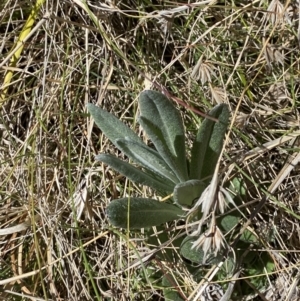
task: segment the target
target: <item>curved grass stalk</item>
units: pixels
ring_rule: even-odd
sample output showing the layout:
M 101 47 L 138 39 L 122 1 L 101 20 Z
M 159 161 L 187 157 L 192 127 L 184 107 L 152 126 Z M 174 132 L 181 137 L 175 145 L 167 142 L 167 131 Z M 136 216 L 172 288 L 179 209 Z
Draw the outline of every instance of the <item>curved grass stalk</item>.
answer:
M 5 101 L 7 92 L 13 75 L 13 69 L 15 67 L 20 57 L 24 47 L 24 44 L 32 35 L 46 20 L 44 17 L 34 28 L 34 30 L 32 30 L 33 25 L 37 18 L 38 13 L 41 7 L 45 0 L 37 0 L 36 3 L 32 9 L 28 18 L 22 30 L 14 47 L 6 59 L 2 62 L 1 67 L 10 59 L 9 67 L 12 69 L 7 71 L 2 87 L 2 91 L 0 97 L 0 108 Z

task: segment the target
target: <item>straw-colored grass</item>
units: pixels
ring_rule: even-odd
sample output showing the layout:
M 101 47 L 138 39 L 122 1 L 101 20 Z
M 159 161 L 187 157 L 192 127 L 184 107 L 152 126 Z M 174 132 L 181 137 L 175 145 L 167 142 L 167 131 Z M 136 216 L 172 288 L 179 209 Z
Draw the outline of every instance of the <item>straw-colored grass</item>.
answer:
M 94 124 L 87 114 L 85 105 L 90 101 L 112 112 L 142 135 L 142 130 L 135 124 L 138 112 L 137 101 L 140 92 L 150 88 L 163 91 L 177 101 L 190 136 L 194 134 L 202 118 L 188 107 L 206 112 L 217 103 L 227 103 L 233 115 L 222 164 L 222 178 L 229 180 L 238 175 L 246 181 L 247 197 L 243 201 L 250 215 L 264 201 L 263 205 L 251 222 L 241 221 L 261 237 L 271 229 L 275 238 L 270 242 L 266 240 L 262 252 L 269 252 L 277 268 L 269 276 L 269 292 L 258 292 L 251 300 L 298 300 L 299 260 L 300 242 L 299 167 L 299 47 L 300 43 L 299 6 L 298 1 L 202 1 L 185 5 L 181 2 L 121 1 L 93 1 L 73 0 L 63 1 L 51 0 L 43 2 L 36 1 L 5 0 L 0 3 L 0 58 L 1 86 L 0 153 L 0 300 L 164 300 L 161 285 L 154 281 L 149 271 L 172 274 L 177 283 L 185 284 L 177 289 L 185 300 L 194 300 L 199 292 L 199 285 L 187 270 L 183 261 L 167 262 L 154 253 L 160 249 L 172 248 L 172 242 L 151 247 L 144 241 L 146 233 L 127 233 L 123 229 L 113 229 L 106 218 L 105 208 L 112 199 L 128 195 L 155 196 L 155 192 L 129 182 L 106 166 L 94 161 L 94 155 L 103 152 L 120 154 Z M 34 16 L 29 29 L 25 27 L 30 16 Z

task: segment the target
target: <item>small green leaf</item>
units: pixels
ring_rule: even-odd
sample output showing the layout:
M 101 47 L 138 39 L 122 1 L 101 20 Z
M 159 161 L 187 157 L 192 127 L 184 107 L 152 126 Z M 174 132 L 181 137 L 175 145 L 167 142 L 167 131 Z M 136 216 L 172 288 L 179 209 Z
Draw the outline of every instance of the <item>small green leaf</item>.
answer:
M 245 276 L 250 276 L 249 278 L 249 279 L 251 283 L 255 288 L 255 289 L 259 290 L 268 285 L 268 277 L 262 277 L 261 273 L 262 274 L 268 275 L 269 273 L 271 274 L 274 270 L 276 266 L 273 261 L 269 254 L 267 252 L 263 252 L 253 251 L 254 254 L 255 252 L 254 260 L 253 260 L 249 263 L 244 264 L 244 272 Z M 259 277 L 251 277 L 251 276 L 255 276 L 257 275 Z
M 223 144 L 223 140 L 227 129 L 230 114 L 228 108 L 226 104 L 221 104 L 212 109 L 209 113 L 209 115 L 215 118 L 218 118 L 218 123 L 210 119 L 205 119 L 201 125 L 198 132 L 192 148 L 191 155 L 190 174 L 190 178 L 202 180 L 208 178 L 205 183 L 209 183 L 213 174 L 222 149 Z
M 217 222 L 218 224 L 224 231 L 229 232 L 238 225 L 241 218 L 241 214 L 237 211 L 233 211 L 233 212 L 227 214 L 217 219 Z
M 193 263 L 202 264 L 204 263 L 204 253 L 201 247 L 197 249 L 193 248 L 192 250 L 192 247 L 193 243 L 199 238 L 197 237 L 193 237 L 187 236 L 182 243 L 182 244 L 180 248 L 180 254 L 185 258 Z M 211 255 L 206 255 L 205 264 L 214 264 L 219 262 L 222 258 L 220 255 L 214 256 L 214 254 L 209 254 Z
M 193 204 L 194 200 L 200 197 L 205 188 L 205 186 L 203 182 L 199 180 L 190 180 L 185 182 L 177 184 L 175 187 L 174 192 L 174 199 L 177 204 L 181 206 L 188 207 L 189 207 Z
M 237 212 L 239 211 L 235 211 L 221 217 L 217 219 L 217 223 L 224 231 L 229 232 L 233 230 L 239 224 L 241 217 L 241 213 Z M 258 239 L 252 232 L 247 229 L 246 228 L 242 234 L 241 233 L 240 240 L 249 244 L 252 243 L 258 243 Z M 233 232 L 237 234 L 237 231 Z
M 176 219 L 180 219 L 184 213 L 181 209 L 174 205 L 157 201 L 153 199 L 139 198 L 123 198 L 121 199 L 114 200 L 107 206 L 107 213 L 109 220 L 114 226 L 123 228 L 127 228 L 128 224 L 130 229 L 134 229 L 147 228 L 153 226 L 157 226 L 162 224 Z M 129 221 L 127 220 L 129 215 Z
M 162 284 L 164 288 L 163 291 L 163 293 L 165 301 L 183 301 L 184 299 L 179 295 L 180 288 L 172 288 L 173 286 L 177 286 L 176 283 L 177 283 L 174 278 L 171 274 L 167 274 L 163 276 L 162 280 Z
M 175 184 L 168 179 L 158 176 L 154 177 L 154 175 L 150 175 L 143 171 L 124 161 L 123 161 L 112 155 L 106 154 L 100 154 L 95 157 L 95 159 L 104 163 L 108 165 L 118 172 L 134 182 L 138 183 L 142 185 L 148 186 L 156 190 L 167 193 L 173 192 Z
M 250 243 L 254 243 L 255 244 L 259 243 L 258 237 L 250 231 L 247 229 L 245 229 L 240 238 L 240 240 L 250 244 Z
M 90 103 L 86 105 L 88 111 L 94 119 L 96 124 L 111 142 L 117 147 L 116 142 L 117 139 L 123 138 L 127 137 L 136 142 L 142 142 L 138 135 L 116 117 L 112 114 L 101 108 Z
M 232 276 L 236 266 L 236 258 L 234 258 L 230 256 L 228 256 L 221 268 L 220 271 L 220 273 L 218 273 L 218 279 L 221 280 L 228 279 Z
M 158 152 L 141 143 L 137 143 L 128 138 L 123 139 L 117 139 L 116 142 L 118 148 L 131 159 L 135 162 L 141 165 L 145 168 L 165 178 L 167 178 L 174 183 L 178 183 L 178 180 L 174 174 L 166 164 L 164 160 L 161 157 Z
M 234 177 L 230 182 L 230 187 L 229 185 L 230 191 L 231 191 L 235 194 L 241 197 L 241 198 L 246 196 L 246 190 L 244 181 L 240 178 L 238 177 Z
M 181 181 L 187 180 L 188 176 L 186 160 L 185 139 L 184 127 L 179 112 L 168 98 L 159 92 L 150 90 L 147 90 L 142 92 L 139 99 L 139 103 L 142 120 L 147 120 L 148 128 L 150 125 L 152 133 L 148 133 L 147 129 L 144 128 L 156 147 L 157 139 L 160 140 L 160 150 L 162 145 L 168 149 L 178 170 L 178 175 Z M 155 142 L 152 135 L 152 134 L 156 134 L 157 138 Z M 161 151 L 157 148 L 159 152 Z

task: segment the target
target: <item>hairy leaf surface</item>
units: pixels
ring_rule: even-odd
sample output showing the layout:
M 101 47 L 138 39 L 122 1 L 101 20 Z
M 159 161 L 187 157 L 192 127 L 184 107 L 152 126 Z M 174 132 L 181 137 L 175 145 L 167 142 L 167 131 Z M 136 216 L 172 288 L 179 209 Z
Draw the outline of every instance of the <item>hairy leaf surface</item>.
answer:
M 152 188 L 164 192 L 173 192 L 175 184 L 168 179 L 167 178 L 159 177 L 154 178 L 154 176 L 150 175 L 145 172 L 126 162 L 112 155 L 106 154 L 100 154 L 95 157 L 98 161 L 105 163 L 110 166 L 115 170 L 122 174 L 126 177 L 134 182 L 151 187 Z
M 127 228 L 128 224 L 130 229 L 134 229 L 147 228 L 153 226 L 157 226 L 169 221 L 175 220 L 180 218 L 184 213 L 181 209 L 174 205 L 157 201 L 153 199 L 139 198 L 123 198 L 121 199 L 113 200 L 107 208 L 107 213 L 109 220 L 114 226 L 123 228 Z M 127 220 L 129 215 L 129 221 Z
M 162 157 L 165 159 L 166 152 L 171 157 L 169 161 L 173 161 L 176 166 L 178 176 L 181 181 L 187 180 L 188 176 L 186 160 L 185 139 L 184 127 L 179 112 L 168 98 L 159 92 L 150 90 L 146 90 L 141 93 L 139 103 L 141 113 L 140 118 L 142 121 L 141 125 L 144 127 L 146 122 L 148 128 L 144 128 L 147 133 L 159 152 L 163 150 Z

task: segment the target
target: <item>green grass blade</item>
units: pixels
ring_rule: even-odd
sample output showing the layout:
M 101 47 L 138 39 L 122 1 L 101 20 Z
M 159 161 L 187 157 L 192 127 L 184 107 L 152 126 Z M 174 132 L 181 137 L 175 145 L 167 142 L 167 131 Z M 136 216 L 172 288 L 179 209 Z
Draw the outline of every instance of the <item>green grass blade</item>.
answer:
M 166 178 L 160 177 L 155 178 L 141 170 L 126 162 L 121 160 L 116 157 L 112 155 L 106 154 L 100 154 L 95 157 L 95 159 L 104 163 L 108 165 L 118 172 L 125 176 L 134 182 L 144 185 L 148 186 L 156 190 L 168 193 L 173 191 L 175 184 Z
M 210 111 L 209 115 L 213 117 L 218 118 L 219 122 L 216 122 L 209 119 L 204 120 L 200 127 L 193 145 L 191 154 L 190 175 L 190 179 L 198 179 L 200 180 L 208 177 L 208 183 L 212 176 L 219 157 L 222 149 L 224 137 L 228 126 L 230 113 L 228 108 L 226 104 L 222 104 L 217 106 Z
M 147 227 L 157 226 L 169 221 L 175 220 L 180 218 L 184 213 L 181 209 L 174 205 L 157 201 L 153 199 L 139 198 L 123 198 L 112 201 L 107 208 L 107 213 L 109 220 L 114 226 L 123 228 L 127 228 L 129 223 L 129 228 L 132 229 L 149 228 Z M 128 220 L 128 211 L 129 213 L 129 222 Z
M 188 179 L 188 176 L 186 160 L 185 137 L 184 129 L 181 117 L 178 110 L 177 110 L 169 99 L 159 92 L 150 90 L 142 92 L 139 99 L 139 104 L 142 118 L 152 124 L 160 133 L 158 136 L 160 140 L 160 144 L 163 144 L 164 148 L 168 148 L 169 152 L 172 157 L 172 159 L 177 167 L 177 172 L 181 181 Z

